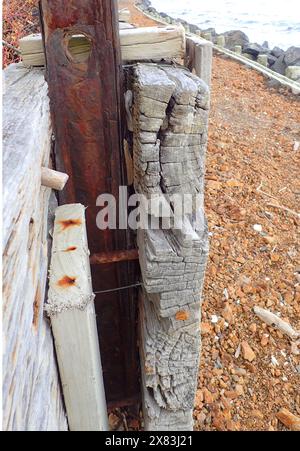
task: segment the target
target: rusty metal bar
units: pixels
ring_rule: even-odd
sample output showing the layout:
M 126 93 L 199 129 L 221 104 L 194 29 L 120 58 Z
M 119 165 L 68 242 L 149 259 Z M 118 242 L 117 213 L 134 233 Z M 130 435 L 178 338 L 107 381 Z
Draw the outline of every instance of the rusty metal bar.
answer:
M 121 89 L 122 83 L 122 74 L 116 2 L 112 0 L 41 0 L 41 17 L 47 67 L 46 71 L 55 139 L 55 149 L 56 169 L 66 173 L 70 176 L 67 186 L 59 195 L 59 204 L 80 202 L 87 207 L 86 213 L 88 240 L 91 254 L 95 254 L 100 250 L 107 255 L 134 247 L 133 238 L 128 230 L 109 230 L 101 231 L 97 228 L 96 219 L 99 209 L 96 205 L 96 199 L 102 193 L 112 193 L 118 203 L 119 185 L 126 185 L 122 147 L 121 119 L 123 112 Z M 116 405 L 126 399 L 136 399 L 139 392 L 136 326 L 137 308 L 137 289 L 132 288 L 125 291 L 96 296 L 95 301 L 107 401 Z M 138 265 L 135 261 L 108 260 L 100 265 L 92 265 L 92 276 L 93 288 L 95 292 L 128 285 L 138 278 Z M 81 35 L 83 45 L 89 48 L 88 57 L 83 59 L 72 46 L 73 35 Z
M 119 251 L 115 251 L 103 253 L 98 253 L 91 255 L 90 260 L 90 264 L 93 265 L 97 265 L 101 264 L 117 262 L 126 261 L 131 261 L 138 260 L 139 258 L 138 249 L 133 249 L 131 250 Z

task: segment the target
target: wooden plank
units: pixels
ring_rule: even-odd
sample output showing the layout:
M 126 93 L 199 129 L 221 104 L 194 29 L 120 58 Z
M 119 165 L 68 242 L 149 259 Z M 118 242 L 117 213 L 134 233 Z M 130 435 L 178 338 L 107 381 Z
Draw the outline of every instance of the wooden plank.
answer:
M 122 146 L 121 114 L 123 97 L 121 93 L 122 79 L 116 4 L 111 0 L 72 0 L 65 2 L 58 0 L 42 0 L 42 12 L 47 60 L 47 77 L 55 140 L 56 169 L 68 174 L 70 178 L 64 190 L 59 193 L 59 204 L 80 203 L 86 206 L 87 230 L 91 254 L 105 253 L 135 248 L 133 239 L 128 230 L 98 230 L 97 217 L 101 207 L 97 205 L 98 196 L 103 193 L 113 194 L 118 204 L 119 194 L 119 186 L 126 185 L 124 156 Z M 139 398 L 136 326 L 137 306 L 137 289 L 132 289 L 102 293 L 104 291 L 134 284 L 137 279 L 137 262 L 125 262 L 92 265 L 93 288 L 97 293 L 95 303 L 107 402 L 116 404 L 124 399 Z M 68 58 L 65 51 L 65 29 L 72 35 L 83 34 L 94 44 L 89 60 L 77 63 Z
M 49 322 L 44 316 L 43 310 L 48 270 L 47 240 L 49 233 L 47 222 L 50 189 L 41 186 L 41 167 L 49 164 L 52 132 L 49 106 L 48 89 L 43 70 L 38 69 L 28 70 L 20 64 L 13 64 L 3 71 L 4 84 L 3 109 L 3 210 L 2 232 L 3 245 L 3 299 L 2 303 L 3 313 L 3 386 L 2 390 L 3 402 L 3 430 L 8 431 L 67 431 L 67 425 L 54 352 L 53 339 Z
M 103 431 L 108 430 L 107 415 L 101 363 L 91 280 L 89 257 L 85 218 L 85 207 L 77 203 L 57 207 L 55 217 L 48 298 L 46 309 L 51 318 L 51 323 L 53 331 L 69 426 L 71 431 Z
M 172 59 L 177 58 L 183 58 L 185 51 L 185 32 L 183 26 L 169 26 L 165 27 L 144 27 L 128 29 L 120 29 L 121 52 L 123 61 L 150 60 Z M 45 60 L 42 39 L 40 34 L 33 34 L 20 39 L 20 47 L 23 63 L 28 66 L 41 66 L 45 65 Z M 75 37 L 74 45 L 75 51 L 78 47 L 77 53 L 87 54 L 87 47 L 82 46 L 82 38 L 79 34 Z
M 126 8 L 122 8 L 124 9 L 119 10 L 119 21 L 122 22 L 130 22 L 131 18 L 131 14 L 129 10 Z
M 205 82 L 209 87 L 211 82 L 212 62 L 212 43 L 202 38 L 190 35 L 186 35 L 186 55 L 185 62 L 187 67 Z

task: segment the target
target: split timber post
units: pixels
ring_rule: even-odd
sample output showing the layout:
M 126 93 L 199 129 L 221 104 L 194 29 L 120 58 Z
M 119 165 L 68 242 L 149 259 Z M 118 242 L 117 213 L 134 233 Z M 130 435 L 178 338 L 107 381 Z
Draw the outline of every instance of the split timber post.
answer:
M 209 107 L 209 88 L 204 81 L 184 68 L 165 64 L 139 64 L 129 70 L 128 89 L 132 91 L 132 131 L 134 170 L 134 185 L 136 192 L 145 195 L 154 204 L 152 195 L 156 196 L 156 209 L 148 210 L 149 229 L 137 230 L 137 237 L 143 284 L 139 306 L 140 352 L 145 430 L 156 431 L 187 431 L 193 429 L 193 409 L 198 377 L 200 341 L 201 294 L 208 251 L 208 231 L 204 213 L 204 175 Z M 172 195 L 184 201 L 185 194 L 191 200 L 189 212 L 176 216 L 175 208 L 173 219 L 182 220 L 181 224 L 170 221 L 170 226 L 163 225 L 173 212 Z M 209 81 L 211 62 L 209 58 L 205 71 Z M 153 228 L 153 218 L 156 223 L 157 227 Z
M 136 283 L 138 270 L 136 261 L 118 261 L 113 257 L 111 261 L 108 256 L 115 251 L 122 251 L 126 252 L 134 247 L 127 230 L 99 230 L 96 223 L 99 206 L 96 205 L 98 196 L 103 193 L 113 194 L 118 206 L 119 186 L 126 184 L 123 168 L 121 120 L 121 91 L 122 71 L 118 30 L 118 14 L 115 0 L 41 0 L 40 4 L 47 70 L 47 77 L 55 140 L 55 154 L 57 170 L 67 173 L 70 178 L 67 187 L 59 196 L 59 204 L 80 203 L 87 207 L 86 213 L 88 242 L 91 254 L 107 253 L 107 258 L 93 259 L 92 272 L 93 290 L 98 292 L 95 303 L 107 402 L 109 406 L 135 403 L 139 397 L 136 321 L 137 309 L 136 289 L 131 288 L 121 291 L 103 292 Z M 90 51 L 82 59 L 72 52 L 72 38 L 81 35 Z

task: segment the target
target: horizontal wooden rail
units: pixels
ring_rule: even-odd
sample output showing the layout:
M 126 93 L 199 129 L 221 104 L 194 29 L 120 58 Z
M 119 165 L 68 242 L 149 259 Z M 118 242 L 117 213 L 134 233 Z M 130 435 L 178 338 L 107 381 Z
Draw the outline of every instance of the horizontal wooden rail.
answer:
M 184 29 L 181 25 L 175 26 L 169 25 L 165 27 L 143 27 L 120 30 L 120 36 L 122 60 L 127 61 L 156 60 L 166 59 L 183 58 L 185 54 L 185 33 Z M 23 63 L 27 66 L 45 66 L 45 59 L 42 38 L 40 34 L 32 34 L 25 37 L 20 40 L 20 47 Z M 79 34 L 72 36 L 72 47 L 77 56 L 85 57 L 91 50 L 89 45 L 83 45 L 83 36 Z

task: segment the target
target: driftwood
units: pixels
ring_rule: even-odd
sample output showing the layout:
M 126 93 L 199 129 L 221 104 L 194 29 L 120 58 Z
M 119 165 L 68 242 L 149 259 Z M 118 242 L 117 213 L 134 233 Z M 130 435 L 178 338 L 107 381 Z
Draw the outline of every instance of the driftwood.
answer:
M 144 27 L 120 30 L 121 53 L 123 61 L 146 60 L 154 60 L 183 58 L 185 51 L 185 32 L 182 26 L 168 26 L 166 27 Z M 20 47 L 23 63 L 29 66 L 45 66 L 45 61 L 42 38 L 40 34 L 33 34 L 20 39 Z M 90 51 L 90 42 L 83 35 L 75 34 L 72 40 L 72 52 L 84 59 Z
M 208 250 L 208 235 L 202 205 L 193 205 L 193 214 L 182 217 L 182 229 L 154 229 L 138 230 L 137 237 L 141 270 L 144 287 L 140 297 L 140 349 L 142 376 L 145 429 L 150 430 L 193 430 L 192 413 L 197 382 L 200 342 L 200 298 Z M 171 207 L 163 194 L 203 194 L 204 157 L 206 148 L 209 96 L 208 87 L 203 81 L 185 69 L 165 65 L 139 64 L 133 68 L 130 78 L 133 95 L 132 117 L 133 125 L 134 189 L 149 198 L 153 195 Z M 192 217 L 197 214 L 200 219 L 198 225 L 194 224 Z M 162 217 L 164 212 L 150 212 L 153 216 Z
M 3 313 L 3 429 L 7 431 L 37 431 L 66 430 L 67 428 L 57 371 L 50 325 L 43 315 L 43 309 L 48 267 L 47 236 L 48 238 L 47 219 L 50 189 L 41 186 L 41 167 L 49 165 L 52 132 L 50 123 L 49 100 L 43 71 L 35 69 L 30 71 L 19 64 L 12 64 L 4 72 L 3 128 Z
M 254 312 L 262 321 L 271 326 L 273 326 L 280 330 L 283 333 L 287 335 L 292 339 L 296 339 L 300 336 L 300 332 L 294 330 L 292 326 L 285 321 L 283 320 L 275 314 L 269 311 L 257 306 L 253 308 Z
M 51 322 L 54 336 L 69 425 L 71 431 L 100 431 L 107 430 L 107 415 L 97 330 L 90 271 L 89 256 L 85 220 L 85 208 L 79 204 L 72 204 L 58 207 L 55 216 L 48 299 L 46 309 L 51 318 Z

